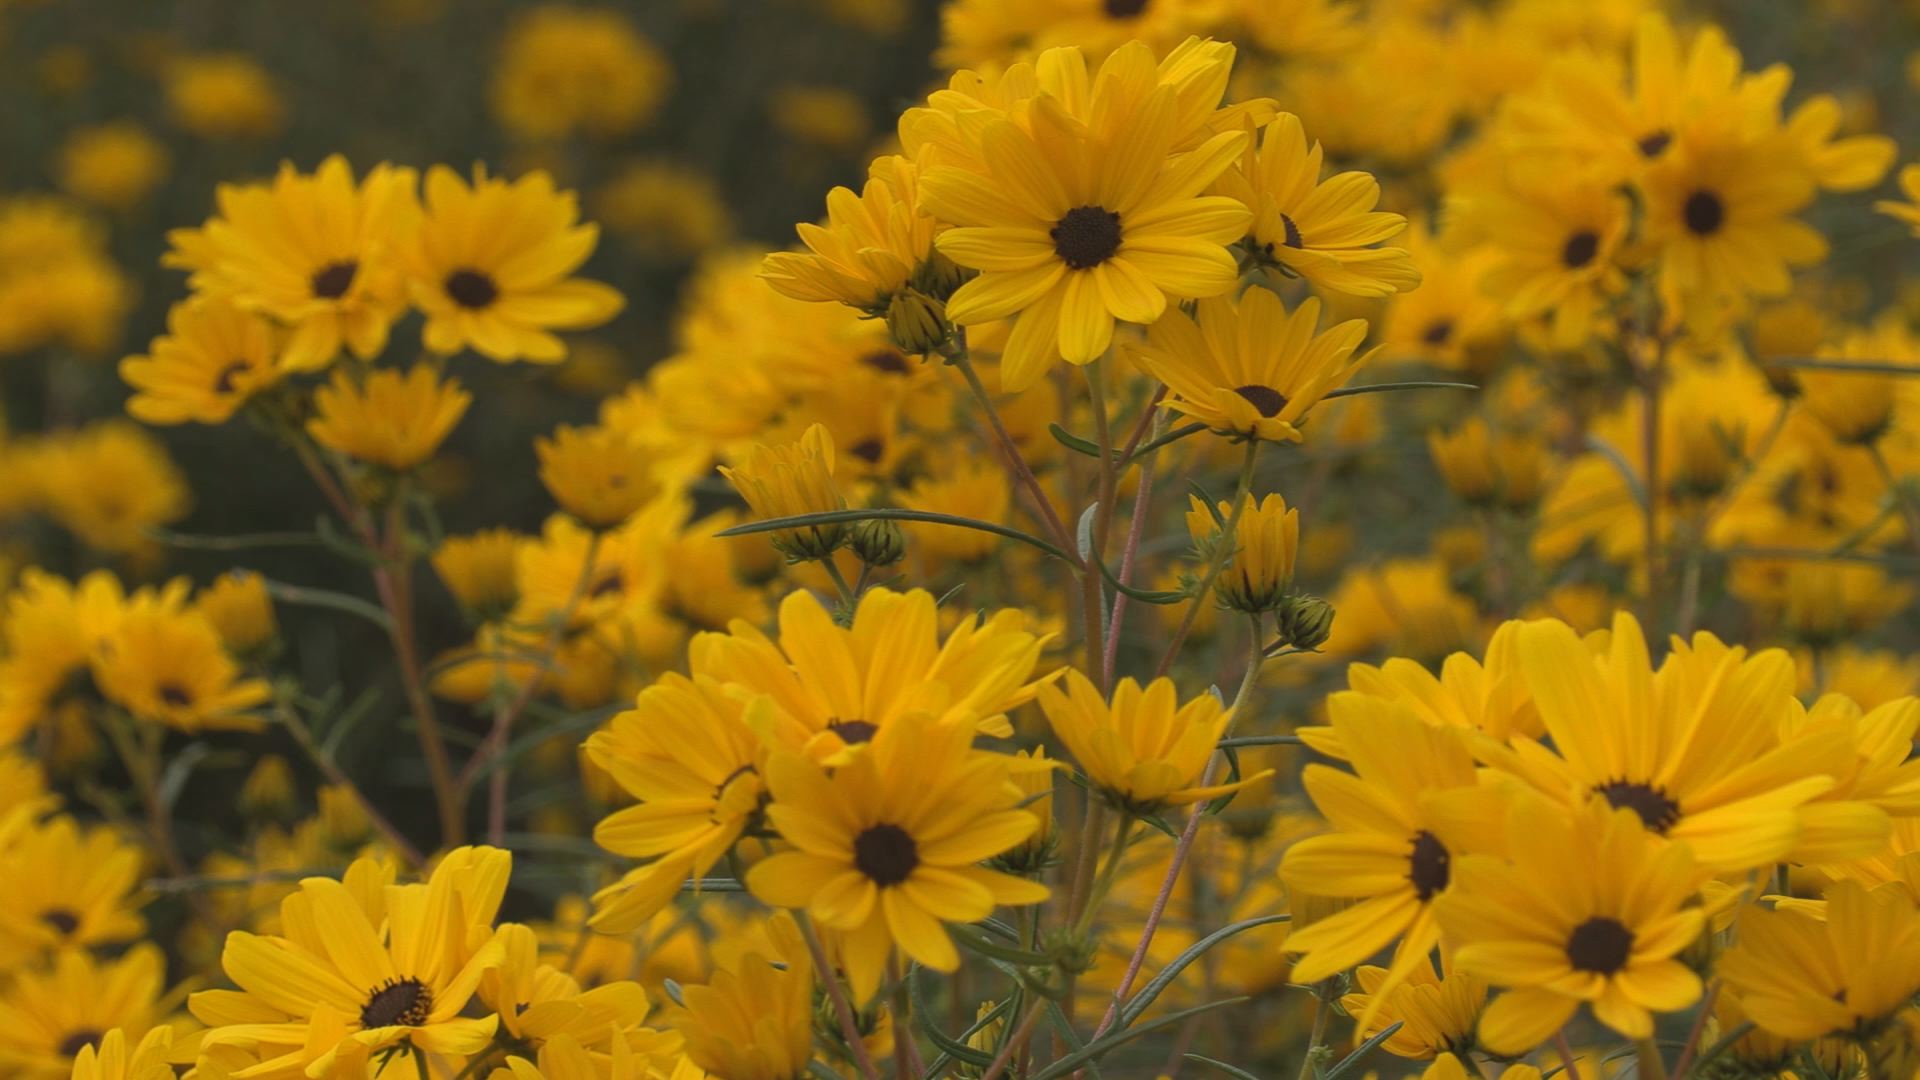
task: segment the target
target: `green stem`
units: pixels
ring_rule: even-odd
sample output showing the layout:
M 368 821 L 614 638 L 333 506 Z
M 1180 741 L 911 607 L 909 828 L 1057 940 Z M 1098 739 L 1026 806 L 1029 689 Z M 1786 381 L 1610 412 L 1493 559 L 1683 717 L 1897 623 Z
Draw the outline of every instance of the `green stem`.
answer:
M 1229 562 L 1236 546 L 1237 527 L 1249 499 L 1260 445 L 1259 440 L 1249 440 L 1237 482 L 1230 511 L 1221 529 L 1222 541 L 1186 609 L 1181 622 L 1155 671 L 1156 678 L 1166 674 L 1190 633 L 1202 605 L 1211 600 L 1213 586 Z

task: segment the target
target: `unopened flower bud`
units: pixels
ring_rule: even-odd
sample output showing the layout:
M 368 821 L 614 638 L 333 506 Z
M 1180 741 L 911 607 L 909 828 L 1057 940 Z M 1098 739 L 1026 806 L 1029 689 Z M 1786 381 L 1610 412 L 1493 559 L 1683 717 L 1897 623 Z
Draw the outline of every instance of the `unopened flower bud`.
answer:
M 1325 600 L 1318 597 L 1303 594 L 1287 598 L 1279 608 L 1277 617 L 1281 641 L 1284 645 L 1303 650 L 1318 649 L 1328 638 L 1335 613 L 1333 606 Z
M 891 339 L 896 346 L 906 353 L 917 355 L 933 352 L 947 340 L 952 328 L 945 319 L 944 302 L 912 289 L 904 289 L 895 293 L 888 305 L 885 318 Z
M 916 270 L 913 277 L 913 287 L 928 296 L 943 302 L 969 277 L 968 272 L 934 248 L 925 261 Z
M 870 519 L 856 523 L 851 533 L 851 549 L 867 565 L 878 568 L 888 566 L 898 562 L 905 556 L 906 540 L 903 530 L 895 521 L 883 519 Z

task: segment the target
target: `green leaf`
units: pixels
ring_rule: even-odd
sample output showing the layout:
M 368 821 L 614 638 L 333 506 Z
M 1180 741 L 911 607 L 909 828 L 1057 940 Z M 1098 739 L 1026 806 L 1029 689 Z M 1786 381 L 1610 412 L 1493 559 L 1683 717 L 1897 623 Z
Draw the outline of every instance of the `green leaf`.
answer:
M 1057 1001 L 1049 999 L 1046 1006 L 1049 1021 L 1060 1035 L 1070 1052 L 1079 1052 L 1086 1044 L 1074 1030 L 1071 1022 Z M 1096 1063 L 1090 1060 L 1085 1065 L 1087 1072 L 1097 1079 L 1102 1075 Z
M 1165 606 L 1182 602 L 1188 598 L 1184 592 L 1176 590 L 1163 591 L 1139 589 L 1121 582 L 1102 560 L 1097 563 L 1103 577 L 1113 588 L 1129 597 L 1146 603 Z
M 1291 920 L 1289 914 L 1276 914 L 1252 918 L 1224 926 L 1196 942 L 1173 959 L 1144 986 L 1121 1008 L 1118 1020 L 1119 1027 L 1127 1027 L 1137 1020 L 1159 995 L 1174 982 L 1183 970 L 1208 950 L 1223 941 L 1247 930 L 1261 926 Z
M 1162 447 L 1208 429 L 1205 423 L 1191 423 L 1170 431 L 1137 447 L 1127 462 L 1131 463 Z
M 225 536 L 184 534 L 161 528 L 150 528 L 145 531 L 148 537 L 166 546 L 184 549 L 231 551 L 287 547 L 325 546 L 325 542 L 317 534 L 296 532 L 270 532 Z
M 1053 958 L 1047 954 L 1001 945 L 972 929 L 955 924 L 950 927 L 957 941 L 971 950 L 985 956 L 1015 964 L 1034 966 L 1050 965 Z
M 1238 1080 L 1260 1080 L 1260 1078 L 1245 1070 L 1223 1062 L 1197 1054 L 1188 1053 L 1183 1055 L 1184 1059 L 1205 1065 Z
M 1007 1014 L 1012 999 L 999 1001 L 987 1014 L 978 1018 L 958 1039 L 950 1038 L 930 1021 L 918 1025 L 945 1057 L 983 1068 L 992 1064 L 992 1056 L 965 1043 L 967 1038 L 977 1033 L 996 1019 Z M 927 1018 L 933 1015 L 924 998 L 920 980 L 915 979 L 910 972 L 907 981 L 915 1017 Z
M 1336 1080 L 1357 1065 L 1363 1058 L 1393 1035 L 1404 1025 L 1404 1021 L 1396 1021 L 1367 1040 L 1323 1074 L 1322 1080 Z
M 1457 389 L 1475 391 L 1480 389 L 1478 385 L 1449 381 L 1406 381 L 1373 384 L 1336 389 L 1324 395 L 1322 399 L 1329 399 L 1366 394 L 1424 389 Z
M 1634 503 L 1644 511 L 1648 505 L 1647 493 L 1640 477 L 1617 449 L 1595 436 L 1589 435 L 1586 441 L 1588 449 L 1606 459 L 1620 476 L 1625 484 Z
M 846 1080 L 843 1076 L 822 1061 L 816 1059 L 809 1062 L 808 1067 L 808 1073 L 819 1080 Z
M 672 978 L 663 978 L 663 989 L 667 996 L 677 1005 L 684 1008 L 685 1004 L 680 984 Z
M 1817 369 L 1868 374 L 1879 374 L 1910 377 L 1920 375 L 1920 366 L 1889 361 L 1797 357 L 1771 359 L 1763 363 L 1764 367 Z
M 383 556 L 355 540 L 342 534 L 331 519 L 323 515 L 315 520 L 315 535 L 321 544 L 353 562 L 375 568 L 386 562 Z
M 158 783 L 158 799 L 161 807 L 171 809 L 195 767 L 211 753 L 208 744 L 196 741 L 188 744 L 171 757 Z
M 1188 485 L 1189 490 L 1193 495 L 1197 496 L 1209 515 L 1213 518 L 1216 529 L 1224 529 L 1225 519 L 1219 509 L 1218 503 L 1197 481 L 1189 480 Z
M 1205 1004 L 1170 1014 L 1143 1025 L 1112 1033 L 1076 1051 L 1063 1056 L 1033 1076 L 1030 1080 L 1047 1080 L 1064 1075 L 1128 1042 L 1157 1030 L 1178 1024 L 1189 1018 L 1220 1008 L 1243 1003 L 1251 999 L 1245 996 L 1237 996 Z
M 1050 423 L 1047 428 L 1054 438 L 1064 446 L 1073 451 L 1098 460 L 1101 456 L 1099 446 L 1091 441 L 1072 434 L 1057 423 Z
M 1093 560 L 1093 539 L 1092 535 L 1095 518 L 1099 505 L 1097 501 L 1089 504 L 1081 514 L 1076 527 L 1076 540 L 1080 557 L 1083 562 Z
M 1078 565 L 1077 561 L 1065 551 L 1046 541 L 1013 528 L 979 520 L 952 515 L 896 508 L 869 508 L 822 512 L 749 522 L 715 533 L 716 537 L 730 537 L 829 524 L 849 523 L 870 520 L 894 520 L 946 525 L 986 532 L 1025 543 L 1070 564 Z
M 1221 749 L 1257 746 L 1282 745 L 1303 745 L 1303 741 L 1300 737 L 1291 735 L 1273 735 L 1269 736 L 1252 736 L 1234 737 L 1221 740 L 1216 746 Z
M 293 585 L 265 578 L 264 583 L 269 595 L 288 604 L 326 608 L 354 615 L 372 623 L 389 633 L 393 633 L 393 625 L 387 613 L 379 607 L 363 599 L 334 591 Z

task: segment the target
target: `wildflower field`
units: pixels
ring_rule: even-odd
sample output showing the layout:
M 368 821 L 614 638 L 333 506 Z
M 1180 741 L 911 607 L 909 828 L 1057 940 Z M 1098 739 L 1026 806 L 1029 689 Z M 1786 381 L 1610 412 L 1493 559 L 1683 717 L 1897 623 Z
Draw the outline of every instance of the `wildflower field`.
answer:
M 1920 4 L 1901 0 L 328 0 L 0 0 L 0 1015 L 0 1080 L 1396 1080 L 1920 1080 L 1920 271 Z

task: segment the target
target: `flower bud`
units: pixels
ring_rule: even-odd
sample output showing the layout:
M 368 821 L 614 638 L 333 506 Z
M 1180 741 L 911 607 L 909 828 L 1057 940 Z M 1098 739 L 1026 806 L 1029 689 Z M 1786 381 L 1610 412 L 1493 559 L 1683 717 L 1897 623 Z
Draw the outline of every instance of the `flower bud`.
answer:
M 947 339 L 952 329 L 945 318 L 944 302 L 912 289 L 904 289 L 894 294 L 887 307 L 885 318 L 892 342 L 906 353 L 919 355 L 936 351 Z
M 850 541 L 853 552 L 867 565 L 878 568 L 892 565 L 904 558 L 906 550 L 905 533 L 895 521 L 882 519 L 869 519 L 858 523 L 852 528 Z
M 1296 649 L 1315 650 L 1327 641 L 1335 613 L 1333 606 L 1325 600 L 1318 597 L 1303 594 L 1287 598 L 1278 609 L 1277 617 L 1281 643 Z
M 930 250 L 927 258 L 915 271 L 912 281 L 913 288 L 936 300 L 944 302 L 969 277 L 969 273 L 935 248 Z

